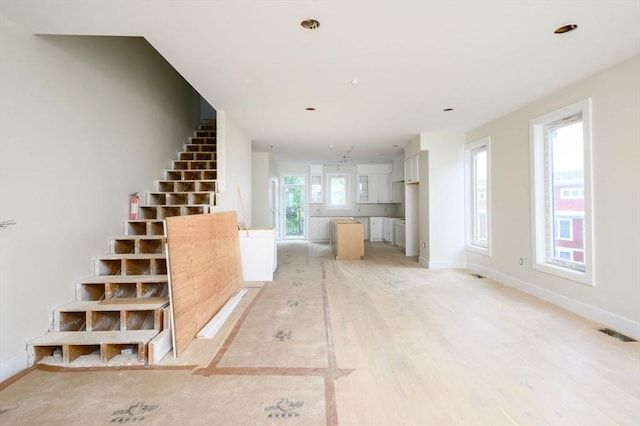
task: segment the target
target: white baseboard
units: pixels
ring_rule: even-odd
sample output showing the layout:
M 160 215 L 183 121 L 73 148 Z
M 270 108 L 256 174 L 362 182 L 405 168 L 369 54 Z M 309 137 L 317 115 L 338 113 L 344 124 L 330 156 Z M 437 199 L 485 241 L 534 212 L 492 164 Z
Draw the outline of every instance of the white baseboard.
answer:
M 540 287 L 524 281 L 476 264 L 470 263 L 466 266 L 469 270 L 476 271 L 487 277 L 519 290 L 572 312 L 601 324 L 627 336 L 640 340 L 640 323 L 594 306 L 575 300 L 563 295 Z
M 2 362 L 0 362 L 0 383 L 1 383 L 28 368 L 27 355 L 27 350 L 15 354 Z
M 462 261 L 434 261 L 430 262 L 426 259 L 422 257 L 419 257 L 418 260 L 419 263 L 429 269 L 462 269 L 467 268 L 466 262 Z

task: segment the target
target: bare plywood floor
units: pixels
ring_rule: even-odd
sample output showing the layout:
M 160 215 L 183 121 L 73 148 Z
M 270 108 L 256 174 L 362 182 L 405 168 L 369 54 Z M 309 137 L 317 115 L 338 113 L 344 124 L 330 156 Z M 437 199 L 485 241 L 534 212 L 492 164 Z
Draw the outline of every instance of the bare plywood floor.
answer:
M 640 342 L 624 343 L 597 331 L 598 325 L 487 279 L 473 278 L 466 270 L 428 271 L 390 246 L 381 243 L 367 244 L 364 261 L 333 261 L 327 245 L 293 242 L 279 244 L 279 267 L 272 282 L 251 288 L 217 338 L 194 341 L 180 358 L 166 357 L 158 367 L 139 369 L 63 369 L 39 366 L 20 378 L 0 384 L 0 424 L 61 425 L 123 423 L 158 425 L 441 425 L 446 424 L 477 425 L 545 424 L 566 425 L 640 424 Z

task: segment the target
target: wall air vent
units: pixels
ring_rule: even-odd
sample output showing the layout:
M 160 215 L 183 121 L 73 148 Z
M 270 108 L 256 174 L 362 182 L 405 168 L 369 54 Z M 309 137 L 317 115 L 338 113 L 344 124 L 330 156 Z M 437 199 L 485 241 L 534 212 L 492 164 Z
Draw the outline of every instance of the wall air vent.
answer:
M 554 31 L 555 34 L 562 34 L 567 33 L 576 29 L 577 29 L 578 26 L 575 24 L 568 24 L 570 25 L 565 25 L 560 27 L 555 30 Z
M 317 29 L 320 25 L 319 21 L 318 21 L 314 19 L 306 19 L 308 20 L 304 20 L 301 22 L 301 26 L 306 29 L 312 30 Z
M 598 331 L 613 337 L 624 342 L 635 342 L 636 340 L 608 328 L 603 328 L 605 329 L 599 329 Z

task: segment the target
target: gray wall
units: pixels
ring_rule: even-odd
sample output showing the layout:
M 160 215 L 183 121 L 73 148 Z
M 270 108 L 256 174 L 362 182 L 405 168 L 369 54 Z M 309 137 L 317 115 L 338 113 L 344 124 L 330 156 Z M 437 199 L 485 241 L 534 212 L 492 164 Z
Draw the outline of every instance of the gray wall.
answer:
M 0 106 L 0 220 L 14 219 L 18 224 L 8 229 L 0 229 L 0 381 L 26 367 L 25 345 L 30 340 L 46 332 L 50 325 L 54 308 L 74 299 L 75 280 L 92 273 L 92 258 L 108 251 L 108 237 L 122 233 L 122 222 L 128 215 L 128 193 L 152 190 L 154 180 L 159 179 L 191 132 L 192 88 L 142 38 L 35 36 L 18 27 L 0 15 L 0 48 L 2 52 L 0 90 L 2 97 Z

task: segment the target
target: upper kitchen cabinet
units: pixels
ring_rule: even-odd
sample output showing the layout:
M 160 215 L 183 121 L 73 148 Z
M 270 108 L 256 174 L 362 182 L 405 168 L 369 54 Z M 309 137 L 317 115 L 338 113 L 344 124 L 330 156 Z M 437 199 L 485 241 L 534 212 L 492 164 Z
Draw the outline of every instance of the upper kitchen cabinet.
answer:
M 399 156 L 393 159 L 392 170 L 390 176 L 390 180 L 393 184 L 393 182 L 397 182 L 404 181 L 404 156 Z
M 391 164 L 379 164 L 375 165 L 357 165 L 357 203 L 392 203 L 391 196 L 390 180 Z
M 411 184 L 419 182 L 419 155 L 415 155 L 404 160 L 404 170 L 405 184 Z
M 309 165 L 309 174 L 310 189 L 309 204 L 323 204 L 323 165 Z

